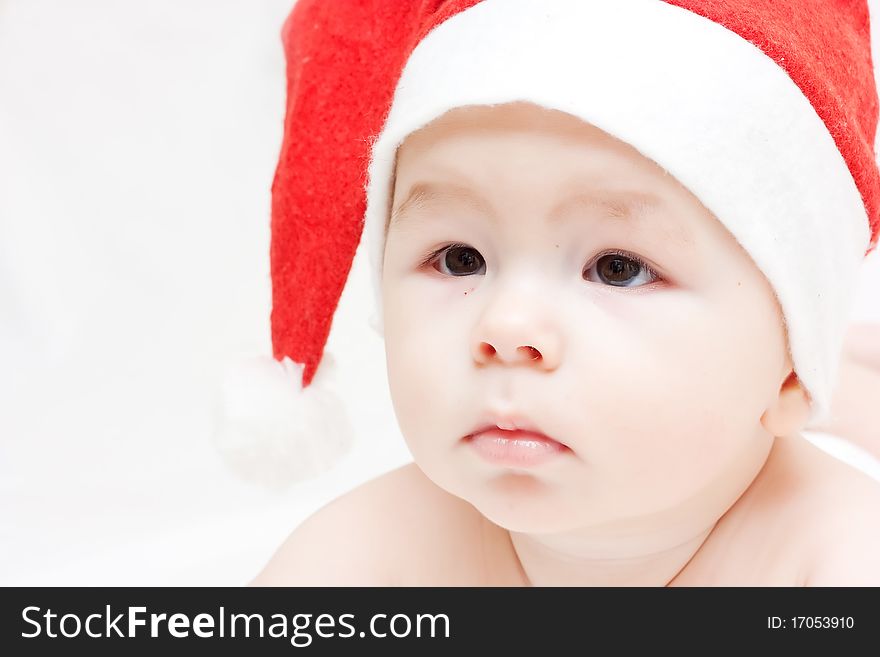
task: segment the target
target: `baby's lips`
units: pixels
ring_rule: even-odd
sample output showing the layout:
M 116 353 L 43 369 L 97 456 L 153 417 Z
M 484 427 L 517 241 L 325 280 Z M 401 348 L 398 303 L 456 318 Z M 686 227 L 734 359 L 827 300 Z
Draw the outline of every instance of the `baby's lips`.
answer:
M 563 442 L 545 433 L 527 418 L 523 415 L 503 414 L 494 414 L 490 413 L 484 416 L 483 421 L 470 432 L 465 438 L 469 438 L 479 433 L 492 430 L 513 431 L 518 431 L 533 434 L 536 438 L 555 442 L 567 447 Z

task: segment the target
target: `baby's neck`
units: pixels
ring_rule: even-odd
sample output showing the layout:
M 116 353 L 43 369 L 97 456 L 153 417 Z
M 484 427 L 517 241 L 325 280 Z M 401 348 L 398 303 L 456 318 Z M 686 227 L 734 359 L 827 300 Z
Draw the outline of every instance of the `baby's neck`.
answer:
M 627 537 L 623 538 L 572 536 L 537 536 L 510 532 L 511 545 L 519 562 L 525 584 L 533 586 L 665 586 L 677 577 L 687 566 L 702 546 L 714 527 L 714 525 L 680 540 L 664 543 L 661 537 Z
M 709 537 L 735 509 L 746 491 L 755 485 L 770 460 L 768 452 L 781 441 L 766 441 L 766 450 L 744 449 L 740 458 L 733 461 L 725 473 L 717 476 L 678 505 L 638 517 L 623 515 L 610 523 L 582 527 L 554 534 L 532 534 L 509 531 L 511 547 L 518 561 L 523 581 L 534 586 L 666 586 L 692 566 Z

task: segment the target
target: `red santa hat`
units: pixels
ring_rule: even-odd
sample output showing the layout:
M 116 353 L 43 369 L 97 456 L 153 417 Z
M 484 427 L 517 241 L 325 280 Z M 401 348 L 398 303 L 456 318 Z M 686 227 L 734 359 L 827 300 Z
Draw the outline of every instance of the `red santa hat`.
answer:
M 369 250 L 376 301 L 374 325 L 381 332 L 381 265 L 397 146 L 409 135 L 456 106 L 526 101 L 576 116 L 630 144 L 672 174 L 712 211 L 746 250 L 774 288 L 785 318 L 794 369 L 811 397 L 814 422 L 827 417 L 857 272 L 865 255 L 876 247 L 880 225 L 880 184 L 873 146 L 879 110 L 871 57 L 868 7 L 864 0 L 412 0 L 356 1 L 298 0 L 282 31 L 287 61 L 287 106 L 282 147 L 272 190 L 272 338 L 274 357 L 260 375 L 276 385 L 275 394 L 253 379 L 239 379 L 245 402 L 229 399 L 220 443 L 232 462 L 263 480 L 271 463 L 276 483 L 304 478 L 331 466 L 351 443 L 350 431 L 329 392 L 325 347 L 334 314 L 361 239 Z

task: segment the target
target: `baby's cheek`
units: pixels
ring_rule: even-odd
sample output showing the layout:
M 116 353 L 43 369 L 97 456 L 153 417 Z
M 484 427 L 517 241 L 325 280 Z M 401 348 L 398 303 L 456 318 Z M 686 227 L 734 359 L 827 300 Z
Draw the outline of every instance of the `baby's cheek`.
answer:
M 470 407 L 455 395 L 457 390 L 460 396 L 466 388 L 461 385 L 461 378 L 451 374 L 443 360 L 443 346 L 437 343 L 425 342 L 416 335 L 389 336 L 389 341 L 396 340 L 397 344 L 389 349 L 389 381 L 393 404 L 401 432 L 415 462 L 435 484 L 453 494 L 463 496 L 465 489 L 462 482 L 463 475 L 455 455 L 459 453 L 458 439 L 464 436 L 471 428 L 471 423 L 475 421 L 469 411 Z
M 591 388 L 582 393 L 588 402 L 589 422 L 595 432 L 587 447 L 594 453 L 597 467 L 605 467 L 615 489 L 636 508 L 645 504 L 664 504 L 686 494 L 723 463 L 728 443 L 737 423 L 728 415 L 737 402 L 723 372 L 729 365 L 729 358 L 720 354 L 715 327 L 690 304 L 684 303 L 657 313 L 653 321 L 627 325 L 601 354 L 595 353 Z
M 731 434 L 724 425 L 723 416 L 709 406 L 701 406 L 699 399 L 693 404 L 672 402 L 656 397 L 641 399 L 639 410 L 624 411 L 608 419 L 604 453 L 593 454 L 605 484 L 600 489 L 622 514 L 642 514 L 674 507 L 706 486 L 723 470 L 728 459 Z
M 430 364 L 424 360 L 427 356 L 425 348 L 420 346 L 411 334 L 390 332 L 386 328 L 386 350 L 390 393 L 399 419 L 404 430 L 410 425 L 416 424 L 415 418 L 430 411 L 425 408 L 424 399 L 430 393 L 429 388 L 430 382 L 426 377 Z
M 437 334 L 430 322 L 417 322 L 412 319 L 385 329 L 389 385 L 392 401 L 402 432 L 414 453 L 424 447 L 435 449 L 444 433 L 448 444 L 450 432 L 460 431 L 469 418 L 460 418 L 453 410 L 461 407 L 460 399 L 455 397 L 456 390 L 460 391 L 465 382 L 450 369 L 448 338 Z
M 667 469 L 671 477 L 681 483 L 680 493 L 684 494 L 708 485 L 740 460 L 753 442 L 762 414 L 770 400 L 768 394 L 772 392 L 772 371 L 773 353 L 766 345 L 772 344 L 773 336 L 747 322 L 726 321 L 719 316 L 710 318 L 691 338 L 692 349 L 678 356 L 685 365 L 670 386 L 676 389 L 683 402 L 676 411 L 662 415 L 669 441 L 683 457 L 677 462 L 667 462 Z
M 711 415 L 732 413 L 742 416 L 751 414 L 750 404 L 766 378 L 767 363 L 772 360 L 774 341 L 773 327 L 762 317 L 754 317 L 725 298 L 707 298 L 694 293 L 666 297 L 670 303 L 652 313 L 652 320 L 642 325 L 640 338 L 637 343 L 641 351 L 640 356 L 650 370 L 658 388 L 666 390 L 670 403 L 678 402 L 678 406 L 688 410 L 698 405 Z

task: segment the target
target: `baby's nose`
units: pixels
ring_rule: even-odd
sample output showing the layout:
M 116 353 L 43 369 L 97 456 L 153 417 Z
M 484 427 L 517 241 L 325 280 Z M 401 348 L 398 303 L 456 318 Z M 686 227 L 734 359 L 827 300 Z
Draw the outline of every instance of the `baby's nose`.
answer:
M 486 304 L 480 309 L 480 314 L 471 334 L 471 351 L 473 359 L 478 365 L 499 364 L 536 367 L 553 370 L 558 367 L 563 356 L 562 314 L 555 299 L 546 295 L 542 286 L 529 278 L 525 281 L 511 277 L 481 291 L 481 302 Z
M 559 363 L 561 348 L 561 342 L 559 336 L 548 330 L 542 330 L 532 326 L 531 339 L 526 340 L 518 339 L 517 335 L 522 338 L 522 332 L 514 330 L 500 331 L 496 329 L 491 335 L 484 335 L 482 339 L 474 340 L 473 354 L 475 362 L 485 365 L 495 362 L 511 365 L 532 365 L 539 366 L 545 369 L 555 369 Z
M 495 358 L 509 362 L 528 361 L 542 360 L 543 356 L 538 348 L 530 346 L 520 346 L 515 349 L 513 354 L 508 354 L 504 349 L 501 354 L 496 347 L 488 342 L 481 342 L 478 347 L 480 355 L 486 362 Z

